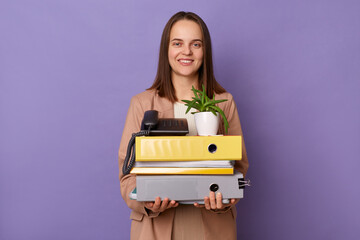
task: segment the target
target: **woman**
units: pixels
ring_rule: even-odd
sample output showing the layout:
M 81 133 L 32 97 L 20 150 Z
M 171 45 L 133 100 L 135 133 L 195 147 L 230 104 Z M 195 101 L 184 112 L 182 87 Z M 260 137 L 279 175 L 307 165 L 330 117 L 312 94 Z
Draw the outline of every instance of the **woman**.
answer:
M 139 202 L 129 199 L 129 193 L 136 187 L 136 177 L 131 174 L 124 176 L 121 171 L 126 152 L 127 145 L 132 133 L 139 132 L 142 119 L 146 110 L 158 110 L 160 118 L 183 117 L 186 107 L 179 102 L 184 99 L 191 100 L 192 94 L 191 88 L 193 84 L 197 89 L 204 83 L 209 97 L 215 95 L 215 99 L 227 99 L 229 100 L 218 105 L 224 112 L 229 122 L 228 135 L 242 135 L 240 123 L 236 106 L 231 94 L 226 92 L 215 79 L 213 72 L 211 42 L 209 32 L 203 20 L 195 14 L 190 12 L 179 12 L 170 18 L 163 31 L 160 48 L 159 61 L 156 79 L 153 84 L 148 90 L 133 97 L 130 104 L 121 141 L 119 152 L 120 179 L 122 196 L 132 212 L 130 216 L 132 220 L 131 231 L 131 239 L 236 239 L 236 199 L 231 199 L 230 204 L 223 204 L 221 194 L 216 195 L 211 191 L 208 196 L 204 196 L 204 205 L 181 205 L 173 200 L 156 198 L 154 202 Z M 244 144 L 242 161 L 236 161 L 235 168 L 245 175 L 248 168 L 248 163 Z M 197 134 L 191 114 L 185 116 L 189 123 L 190 133 Z M 219 125 L 219 134 L 224 134 L 223 124 Z

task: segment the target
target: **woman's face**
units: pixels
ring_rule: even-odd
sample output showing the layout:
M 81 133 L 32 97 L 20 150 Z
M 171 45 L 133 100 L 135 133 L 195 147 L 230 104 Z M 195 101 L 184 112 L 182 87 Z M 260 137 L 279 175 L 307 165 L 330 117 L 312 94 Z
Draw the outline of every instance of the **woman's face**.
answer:
M 184 77 L 192 77 L 197 76 L 199 68 L 202 64 L 203 60 L 203 39 L 201 30 L 199 25 L 193 21 L 187 20 L 180 20 L 175 23 L 172 27 L 170 34 L 170 38 L 168 56 L 169 62 L 172 69 L 172 75 Z

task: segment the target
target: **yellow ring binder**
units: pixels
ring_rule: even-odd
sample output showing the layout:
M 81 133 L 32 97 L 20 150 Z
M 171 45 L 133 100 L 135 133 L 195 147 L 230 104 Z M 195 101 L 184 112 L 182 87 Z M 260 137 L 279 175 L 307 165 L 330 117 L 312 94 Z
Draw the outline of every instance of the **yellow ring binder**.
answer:
M 135 149 L 136 153 L 136 161 L 182 161 L 205 160 L 241 160 L 242 154 L 242 136 L 170 136 L 162 137 L 158 137 L 136 137 Z

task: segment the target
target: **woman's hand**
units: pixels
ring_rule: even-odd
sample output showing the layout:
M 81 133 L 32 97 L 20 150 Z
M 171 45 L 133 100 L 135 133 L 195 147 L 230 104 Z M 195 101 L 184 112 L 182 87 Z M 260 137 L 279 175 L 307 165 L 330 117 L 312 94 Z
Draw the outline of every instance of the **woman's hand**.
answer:
M 238 201 L 235 199 L 231 199 L 229 204 L 223 204 L 222 201 L 222 194 L 219 192 L 218 192 L 215 197 L 215 192 L 210 192 L 209 195 L 204 198 L 204 204 L 202 204 L 194 203 L 194 206 L 200 208 L 204 207 L 208 210 L 220 210 L 233 205 Z
M 160 197 L 157 197 L 155 200 L 155 202 L 145 202 L 145 207 L 155 213 L 160 212 L 166 211 L 164 210 L 171 208 L 176 207 L 180 204 L 179 203 L 173 200 L 171 201 L 170 202 L 168 198 L 165 198 L 162 202 Z

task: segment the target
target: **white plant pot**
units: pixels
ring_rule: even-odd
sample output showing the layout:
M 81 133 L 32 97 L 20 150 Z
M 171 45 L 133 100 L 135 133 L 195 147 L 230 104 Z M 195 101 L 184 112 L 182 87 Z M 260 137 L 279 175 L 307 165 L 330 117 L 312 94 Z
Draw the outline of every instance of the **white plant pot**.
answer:
M 195 123 L 198 135 L 202 136 L 217 135 L 220 119 L 219 113 L 218 112 L 216 117 L 212 112 L 199 112 L 194 114 L 195 122 Z

